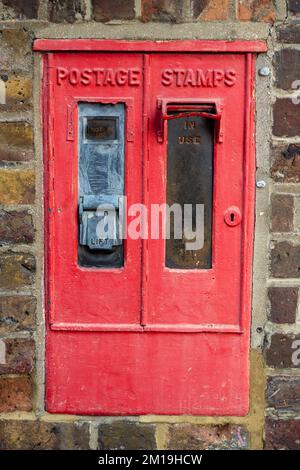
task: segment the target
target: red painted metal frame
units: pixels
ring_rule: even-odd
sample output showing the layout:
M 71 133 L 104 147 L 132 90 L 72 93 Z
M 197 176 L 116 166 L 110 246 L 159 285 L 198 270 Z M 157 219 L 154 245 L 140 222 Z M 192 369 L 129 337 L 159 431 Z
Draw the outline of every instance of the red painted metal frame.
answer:
M 150 239 L 147 243 L 148 256 L 147 279 L 143 279 L 146 286 L 147 306 L 143 316 L 143 324 L 155 331 L 162 329 L 173 331 L 184 326 L 185 319 L 189 319 L 187 327 L 194 331 L 208 331 L 208 324 L 211 331 L 225 332 L 229 331 L 242 332 L 240 321 L 241 300 L 240 291 L 243 284 L 240 252 L 243 241 L 242 227 L 238 226 L 233 229 L 227 226 L 224 221 L 224 211 L 234 203 L 239 205 L 246 219 L 249 215 L 243 211 L 243 197 L 247 198 L 251 195 L 238 183 L 248 170 L 248 161 L 243 160 L 244 128 L 248 127 L 248 116 L 243 109 L 250 109 L 244 87 L 247 82 L 248 61 L 252 62 L 252 55 L 220 56 L 220 62 L 224 68 L 234 64 L 239 74 L 239 84 L 226 90 L 221 90 L 209 88 L 203 89 L 195 95 L 195 89 L 168 88 L 162 86 L 159 79 L 159 72 L 165 65 L 168 69 L 181 68 L 186 61 L 188 67 L 195 69 L 199 63 L 199 57 L 189 54 L 166 54 L 153 56 L 149 72 L 152 76 L 149 93 L 150 101 L 148 114 L 152 123 L 156 123 L 153 114 L 157 101 L 166 115 L 167 103 L 184 104 L 191 102 L 199 103 L 199 97 L 202 96 L 202 103 L 213 103 L 223 108 L 222 117 L 224 132 L 224 143 L 220 142 L 216 134 L 214 168 L 213 239 L 212 268 L 207 270 L 181 270 L 164 268 L 165 246 L 163 242 Z M 149 135 L 149 152 L 156 157 L 149 161 L 149 168 L 145 171 L 149 176 L 150 203 L 164 204 L 166 191 L 166 170 L 167 138 L 158 145 L 154 139 L 155 127 L 151 125 Z M 203 60 L 205 67 L 211 69 L 215 60 L 214 56 L 208 55 Z M 235 102 L 241 103 L 237 109 Z
M 64 63 L 64 58 L 50 53 L 48 60 L 48 81 L 52 96 L 49 103 L 49 110 L 52 120 L 49 132 L 55 144 L 51 145 L 57 157 L 49 159 L 49 178 L 54 189 L 50 190 L 55 195 L 50 216 L 51 224 L 49 228 L 52 233 L 49 250 L 51 254 L 49 261 L 49 285 L 51 302 L 49 306 L 49 318 L 51 327 L 56 328 L 58 324 L 75 322 L 81 330 L 81 323 L 85 323 L 87 327 L 97 316 L 99 329 L 105 329 L 111 318 L 111 330 L 140 330 L 140 318 L 139 307 L 140 295 L 138 291 L 140 283 L 139 276 L 140 262 L 138 258 L 140 251 L 140 240 L 124 240 L 125 262 L 123 268 L 99 270 L 91 268 L 84 268 L 77 266 L 77 175 L 77 124 L 77 102 L 84 101 L 109 103 L 124 102 L 126 109 L 126 127 L 125 152 L 127 156 L 125 163 L 125 187 L 128 194 L 128 204 L 141 200 L 141 185 L 138 181 L 140 162 L 135 162 L 135 149 L 141 145 L 142 133 L 134 116 L 141 105 L 141 98 L 137 101 L 137 88 L 133 90 L 115 89 L 104 96 L 97 96 L 97 89 L 82 87 L 79 94 L 72 86 L 67 87 L 65 92 L 55 84 L 55 67 Z M 105 59 L 109 66 L 114 59 L 106 52 Z M 63 179 L 67 176 L 71 183 L 66 185 Z M 127 64 L 134 62 L 122 55 Z M 101 295 L 96 294 L 101 284 Z M 63 279 L 64 287 L 58 288 Z M 70 121 L 65 121 L 65 112 Z M 68 58 L 74 61 L 74 54 Z M 142 62 L 135 56 L 135 62 Z M 81 296 L 81 291 L 85 291 L 85 296 Z M 123 97 L 118 95 L 123 91 Z M 119 295 L 113 295 L 117 290 Z M 126 262 L 130 257 L 131 263 Z M 92 302 L 93 308 L 88 307 Z M 122 287 L 127 283 L 127 288 Z M 55 94 L 60 93 L 59 98 Z
M 262 40 L 253 41 L 239 40 L 230 41 L 220 40 L 159 40 L 155 41 L 117 40 L 89 39 L 36 39 L 33 48 L 36 51 L 81 51 L 92 52 L 99 51 L 103 52 L 107 51 L 126 52 L 183 52 L 187 53 L 194 52 L 227 52 L 235 52 L 239 53 L 252 52 L 267 52 L 267 47 L 266 42 Z
M 148 240 L 142 240 L 142 313 L 141 324 L 115 324 L 93 323 L 52 320 L 47 326 L 46 383 L 46 402 L 48 412 L 100 415 L 137 414 L 157 413 L 162 414 L 246 415 L 249 404 L 249 339 L 251 300 L 252 254 L 254 215 L 254 175 L 255 169 L 254 146 L 254 107 L 253 94 L 254 72 L 254 52 L 264 52 L 267 46 L 261 41 L 172 41 L 168 42 L 81 40 L 36 40 L 34 46 L 35 51 L 110 51 L 143 52 L 143 87 L 144 101 L 142 113 L 144 130 L 149 128 L 151 56 L 148 52 L 233 52 L 246 53 L 245 105 L 244 146 L 243 214 L 247 214 L 242 223 L 243 239 L 241 256 L 242 266 L 240 313 L 239 321 L 234 324 L 149 324 L 146 319 L 150 300 L 146 292 L 149 273 Z M 49 269 L 52 262 L 55 241 L 49 237 L 49 223 L 53 216 L 54 198 L 51 173 L 55 158 L 55 144 L 52 129 L 56 114 L 53 103 L 49 99 L 48 64 L 48 54 L 44 54 L 43 64 L 43 99 L 42 103 L 45 177 L 45 271 L 47 320 L 51 309 L 51 300 L 55 294 Z M 142 152 L 143 166 L 144 203 L 149 206 L 150 202 L 147 189 L 149 168 L 149 135 L 144 131 Z M 72 107 L 80 97 L 73 97 Z M 108 97 L 99 95 L 99 102 Z M 73 120 L 76 116 L 71 109 Z

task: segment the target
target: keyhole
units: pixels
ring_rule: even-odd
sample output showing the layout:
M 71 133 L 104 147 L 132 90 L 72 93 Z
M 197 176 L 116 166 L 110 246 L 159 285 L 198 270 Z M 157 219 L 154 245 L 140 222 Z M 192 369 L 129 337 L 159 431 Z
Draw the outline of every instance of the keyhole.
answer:
M 238 207 L 232 206 L 228 208 L 225 213 L 224 216 L 225 223 L 229 226 L 233 227 L 237 225 L 241 222 L 241 215 Z

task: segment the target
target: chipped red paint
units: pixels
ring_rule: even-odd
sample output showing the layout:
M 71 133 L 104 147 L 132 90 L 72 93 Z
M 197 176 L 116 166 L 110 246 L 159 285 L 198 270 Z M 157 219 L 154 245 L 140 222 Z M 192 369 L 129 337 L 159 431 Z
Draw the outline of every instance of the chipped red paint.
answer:
M 254 217 L 254 174 L 255 170 L 253 113 L 254 51 L 266 50 L 263 42 L 182 41 L 144 42 L 77 40 L 36 40 L 34 50 L 54 51 L 44 55 L 43 88 L 45 186 L 47 348 L 46 355 L 46 399 L 48 412 L 101 415 L 146 414 L 245 415 L 248 410 L 249 380 L 249 336 L 251 301 L 251 271 Z M 165 203 L 166 181 L 166 140 L 156 141 L 160 120 L 158 101 L 162 103 L 199 102 L 223 103 L 221 117 L 222 139 L 216 139 L 214 157 L 213 250 L 213 267 L 207 270 L 171 270 L 164 267 L 164 240 L 125 240 L 125 267 L 118 269 L 81 268 L 77 264 L 77 101 L 125 102 L 127 116 L 125 163 L 125 184 L 128 203 Z M 163 85 L 160 72 L 166 68 L 200 70 L 230 69 L 236 71 L 236 79 L 232 86 L 220 83 L 215 86 Z M 126 79 L 122 85 L 112 82 L 100 85 L 94 81 L 88 84 L 76 79 L 57 79 L 57 69 L 72 70 L 95 69 L 105 70 L 139 70 L 135 84 Z M 233 207 L 241 215 L 240 223 L 233 226 L 227 225 L 224 219 L 227 209 Z

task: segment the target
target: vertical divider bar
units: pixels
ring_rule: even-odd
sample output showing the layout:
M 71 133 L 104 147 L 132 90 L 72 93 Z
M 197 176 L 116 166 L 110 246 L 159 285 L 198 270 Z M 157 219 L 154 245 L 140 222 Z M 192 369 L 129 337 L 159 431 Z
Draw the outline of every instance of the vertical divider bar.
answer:
M 51 76 L 51 72 L 53 65 L 53 54 L 49 53 L 44 60 L 44 64 L 43 71 L 44 75 L 43 90 L 44 114 L 44 130 L 43 134 L 44 150 L 44 162 L 45 174 L 44 181 L 46 230 L 45 247 L 47 247 L 45 257 L 46 266 L 45 267 L 47 285 L 45 291 L 46 296 L 45 303 L 47 311 L 47 319 L 50 324 L 54 321 L 55 306 L 54 305 L 54 284 L 55 280 L 54 273 L 54 248 L 55 244 L 54 231 L 55 199 L 54 176 L 54 158 L 55 148 L 54 144 L 55 140 L 54 131 L 54 91 L 53 76 Z
M 242 332 L 249 331 L 250 325 L 251 299 L 252 271 L 253 248 L 254 234 L 253 236 L 254 219 L 255 176 L 255 145 L 254 140 L 255 132 L 254 115 L 255 111 L 254 96 L 254 81 L 255 57 L 253 53 L 246 53 L 245 60 L 245 77 L 249 77 L 245 79 L 245 111 L 244 134 L 244 161 L 243 190 L 243 215 L 242 254 L 243 265 L 242 268 L 241 293 L 241 306 L 240 310 L 241 314 L 239 321 Z
M 48 247 L 49 245 L 49 219 L 51 216 L 52 204 L 48 198 L 50 182 L 49 180 L 50 176 L 50 170 L 49 166 L 50 156 L 49 143 L 48 138 L 50 134 L 50 128 L 49 99 L 49 81 L 48 58 L 48 54 L 42 55 L 42 84 L 41 97 L 42 115 L 43 149 L 43 156 L 44 178 L 43 184 L 44 190 L 44 266 L 44 290 L 45 294 L 44 301 L 46 316 L 45 320 L 48 325 L 49 318 L 49 312 L 51 308 L 50 299 L 50 291 L 49 266 L 50 259 Z
M 142 166 L 141 164 L 142 172 L 142 204 L 144 204 L 149 212 L 149 147 L 148 143 L 149 139 L 150 109 L 150 54 L 143 54 L 143 121 L 143 135 Z M 148 232 L 146 238 L 142 236 L 141 245 L 141 315 L 140 322 L 143 327 L 147 324 L 148 300 L 148 285 L 149 267 L 148 244 Z M 148 223 L 148 214 L 146 211 L 147 220 L 145 221 L 147 230 L 149 230 Z

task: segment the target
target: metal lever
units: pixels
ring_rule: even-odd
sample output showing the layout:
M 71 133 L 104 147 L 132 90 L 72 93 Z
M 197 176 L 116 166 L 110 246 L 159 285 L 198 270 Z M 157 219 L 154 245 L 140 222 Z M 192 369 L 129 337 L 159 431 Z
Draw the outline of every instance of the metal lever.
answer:
M 122 207 L 122 197 L 117 195 L 103 195 L 99 196 L 91 195 L 80 196 L 79 205 L 79 244 L 87 246 L 92 250 L 112 250 L 114 246 L 118 246 L 122 244 L 119 234 L 120 205 Z

